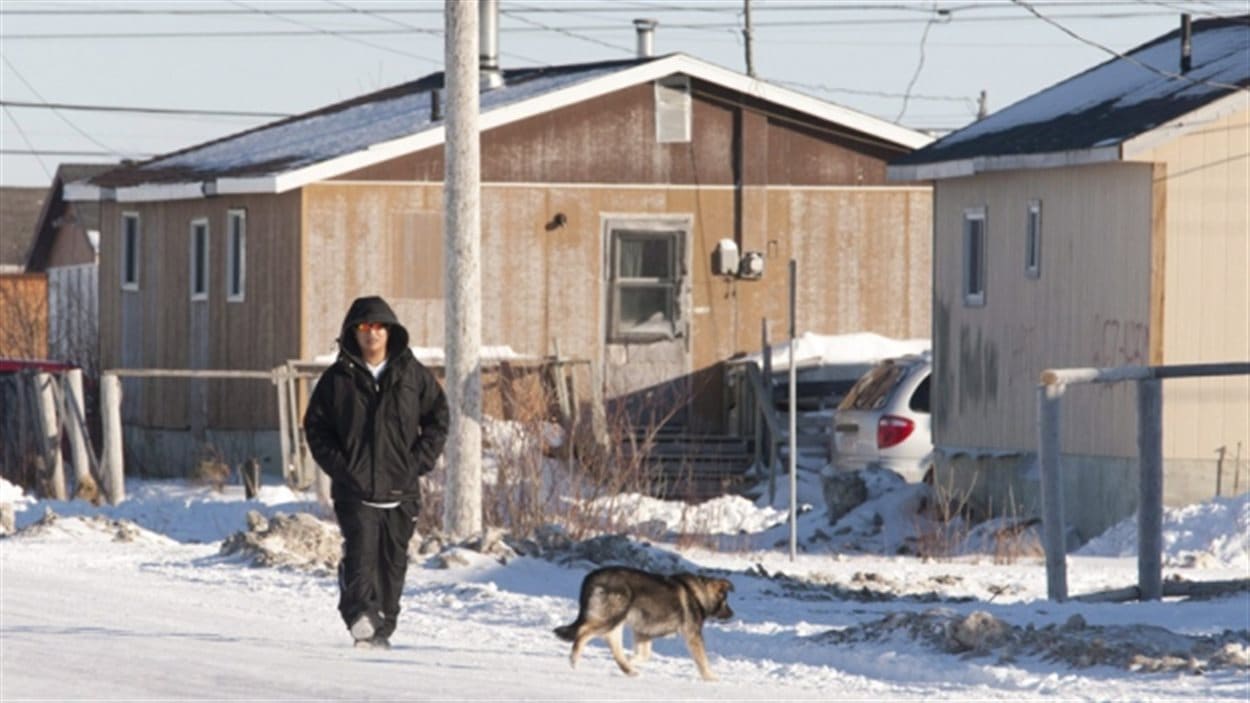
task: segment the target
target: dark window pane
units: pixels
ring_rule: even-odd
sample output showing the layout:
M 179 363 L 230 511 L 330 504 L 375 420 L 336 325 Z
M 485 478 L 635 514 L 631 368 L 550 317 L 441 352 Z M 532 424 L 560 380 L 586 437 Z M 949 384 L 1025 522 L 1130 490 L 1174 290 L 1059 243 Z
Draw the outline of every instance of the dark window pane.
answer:
M 983 221 L 978 219 L 968 221 L 969 228 L 968 245 L 968 293 L 974 295 L 983 292 Z
M 910 409 L 917 412 L 930 413 L 930 380 L 931 376 L 926 376 L 924 380 L 919 384 L 913 394 L 909 404 Z
M 230 278 L 230 291 L 232 295 L 237 295 L 241 293 L 242 284 L 241 279 L 242 254 L 241 250 L 242 240 L 241 232 L 238 231 L 238 220 L 234 219 L 235 229 L 232 234 L 232 252 Z
M 124 283 L 135 283 L 137 280 L 137 222 L 132 218 L 126 218 L 125 221 Z
M 620 293 L 618 331 L 623 333 L 668 334 L 673 330 L 669 304 L 670 290 L 668 286 L 629 286 L 620 288 Z
M 672 258 L 671 249 L 672 241 L 670 237 L 639 236 L 626 232 L 619 238 L 618 269 L 620 278 L 655 278 L 668 280 L 672 278 Z
M 194 235 L 193 292 L 198 293 L 206 292 L 205 272 L 207 239 L 205 229 L 200 226 L 196 226 L 194 230 Z

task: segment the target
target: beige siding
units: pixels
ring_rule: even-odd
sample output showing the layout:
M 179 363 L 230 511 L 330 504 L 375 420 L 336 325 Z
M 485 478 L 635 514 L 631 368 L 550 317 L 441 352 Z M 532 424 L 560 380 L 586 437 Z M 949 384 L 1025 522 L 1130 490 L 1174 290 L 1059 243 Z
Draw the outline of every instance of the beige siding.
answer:
M 1250 111 L 1244 110 L 1200 128 L 1141 157 L 1162 163 L 1167 200 L 1163 322 L 1163 363 L 1177 364 L 1250 360 L 1250 186 Z M 1243 377 L 1174 381 L 1164 383 L 1164 454 L 1170 458 L 1215 460 L 1219 447 L 1226 447 L 1231 460 L 1240 442 L 1243 460 L 1250 452 L 1250 379 Z
M 672 214 L 692 217 L 692 368 L 700 369 L 759 346 L 760 320 L 767 317 L 774 342 L 786 335 L 787 262 L 792 255 L 800 260 L 799 329 L 831 334 L 866 330 L 897 337 L 925 337 L 929 335 L 930 197 L 928 188 L 748 189 L 744 248 L 762 250 L 767 258 L 761 281 L 727 280 L 710 274 L 710 258 L 718 240 L 732 236 L 733 188 L 611 187 L 485 184 L 482 196 L 482 294 L 483 344 L 508 344 L 519 354 L 552 355 L 556 339 L 564 355 L 599 360 L 603 349 L 602 216 Z M 426 237 L 441 236 L 441 187 L 437 184 L 331 183 L 306 188 L 305 354 L 329 353 L 348 303 L 357 295 L 380 294 L 391 299 L 417 345 L 443 345 L 443 298 L 399 295 L 414 285 L 399 274 L 433 276 L 435 237 L 426 249 L 414 244 L 396 244 L 398 220 L 416 216 Z M 385 257 L 394 250 L 431 258 L 399 268 Z M 551 225 L 557 212 L 566 216 L 564 226 Z
M 1152 170 L 1150 164 L 1112 164 L 1070 168 L 1004 172 L 940 181 L 936 191 L 936 248 L 934 254 L 935 442 L 946 447 L 1017 449 L 1036 447 L 1036 383 L 1044 368 L 1148 363 Z M 1131 387 L 1123 384 L 1113 387 L 1081 387 L 1068 391 L 1063 410 L 1063 442 L 1065 452 L 1094 455 L 1126 456 L 1135 452 L 1135 409 Z M 963 210 L 972 207 L 986 207 L 986 283 L 984 308 L 963 304 Z M 1042 201 L 1041 272 L 1037 280 L 1025 276 L 1026 209 L 1030 200 Z

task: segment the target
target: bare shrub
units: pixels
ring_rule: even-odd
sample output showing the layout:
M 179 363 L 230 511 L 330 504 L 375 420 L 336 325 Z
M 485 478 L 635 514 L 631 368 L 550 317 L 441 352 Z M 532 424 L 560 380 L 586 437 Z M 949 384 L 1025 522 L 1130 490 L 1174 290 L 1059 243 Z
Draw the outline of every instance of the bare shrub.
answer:
M 928 523 L 924 525 L 917 522 L 916 554 L 925 559 L 945 558 L 954 555 L 969 533 L 974 511 L 970 500 L 975 484 L 975 480 L 962 490 L 955 488 L 953 477 L 944 483 L 938 481 L 935 474 L 933 481 L 933 498 L 926 510 Z

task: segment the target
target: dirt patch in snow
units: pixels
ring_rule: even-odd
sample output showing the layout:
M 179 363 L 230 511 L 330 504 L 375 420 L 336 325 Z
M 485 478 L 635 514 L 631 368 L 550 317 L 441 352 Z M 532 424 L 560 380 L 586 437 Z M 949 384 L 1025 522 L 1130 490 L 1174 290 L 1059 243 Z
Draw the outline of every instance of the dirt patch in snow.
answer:
M 1142 673 L 1175 672 L 1199 674 L 1216 669 L 1250 670 L 1250 630 L 1228 631 L 1212 636 L 1194 636 L 1179 634 L 1157 626 L 1137 625 L 1089 626 L 1080 615 L 1075 615 L 1062 626 L 1050 625 L 1042 628 L 1014 626 L 983 611 L 961 615 L 946 609 L 932 609 L 922 612 L 898 612 L 868 623 L 816 635 L 813 639 L 826 644 L 851 644 L 861 642 L 881 642 L 904 636 L 937 650 L 966 657 L 996 657 L 999 663 L 1011 663 L 1022 657 L 1038 657 L 1044 661 L 1064 663 L 1075 668 L 1109 666 Z
M 775 584 L 775 589 L 765 589 L 765 593 L 791 599 L 808 601 L 835 600 L 874 603 L 903 600 L 926 603 L 946 603 L 969 602 L 975 599 L 970 596 L 947 596 L 943 590 L 957 584 L 962 577 L 947 575 L 932 576 L 925 582 L 911 582 L 903 583 L 884 575 L 874 572 L 856 572 L 847 584 L 832 577 L 825 577 L 820 574 L 811 574 L 801 578 L 790 576 L 780 571 L 769 573 L 761 564 L 747 570 L 748 575 L 764 578 Z
M 336 573 L 341 556 L 342 539 L 337 527 L 308 513 L 298 513 L 291 515 L 279 513 L 269 520 L 257 511 L 249 511 L 246 518 L 248 529 L 234 534 L 223 541 L 220 554 L 247 558 L 253 566 L 288 567 L 327 573 Z

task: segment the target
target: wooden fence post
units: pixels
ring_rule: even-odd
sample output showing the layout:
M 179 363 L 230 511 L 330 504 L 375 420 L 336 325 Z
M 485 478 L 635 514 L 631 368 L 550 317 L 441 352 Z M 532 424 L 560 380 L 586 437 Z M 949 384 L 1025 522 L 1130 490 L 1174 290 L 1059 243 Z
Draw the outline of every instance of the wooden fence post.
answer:
M 122 389 L 120 380 L 115 373 L 106 372 L 101 375 L 101 411 L 103 435 L 102 476 L 110 505 L 117 505 L 125 499 L 122 433 L 121 412 Z
M 94 502 L 98 501 L 99 489 L 91 472 L 92 463 L 87 444 L 88 433 L 85 422 L 83 384 L 83 375 L 81 369 L 70 369 L 65 374 L 63 381 L 63 423 L 67 430 L 75 479 L 74 497 Z
M 279 424 L 280 458 L 280 467 L 283 479 L 287 486 L 292 487 L 296 486 L 294 474 L 295 470 L 292 458 L 290 410 L 287 404 L 287 384 L 294 382 L 293 378 L 284 372 L 283 367 L 279 366 L 273 370 L 274 375 L 273 380 L 276 390 Z
M 1162 596 L 1162 573 L 1161 569 L 1163 493 L 1162 450 L 1161 432 L 1162 416 L 1161 380 L 1156 379 L 1137 381 L 1138 429 L 1138 448 L 1140 460 L 1139 482 L 1138 537 L 1138 583 L 1143 601 L 1160 600 Z
M 38 410 L 37 416 L 40 421 L 40 437 L 39 454 L 44 463 L 42 479 L 47 480 L 46 488 L 50 498 L 63 501 L 67 499 L 64 471 L 60 445 L 60 434 L 57 413 L 57 405 L 53 377 L 48 373 L 37 373 L 34 377 Z

